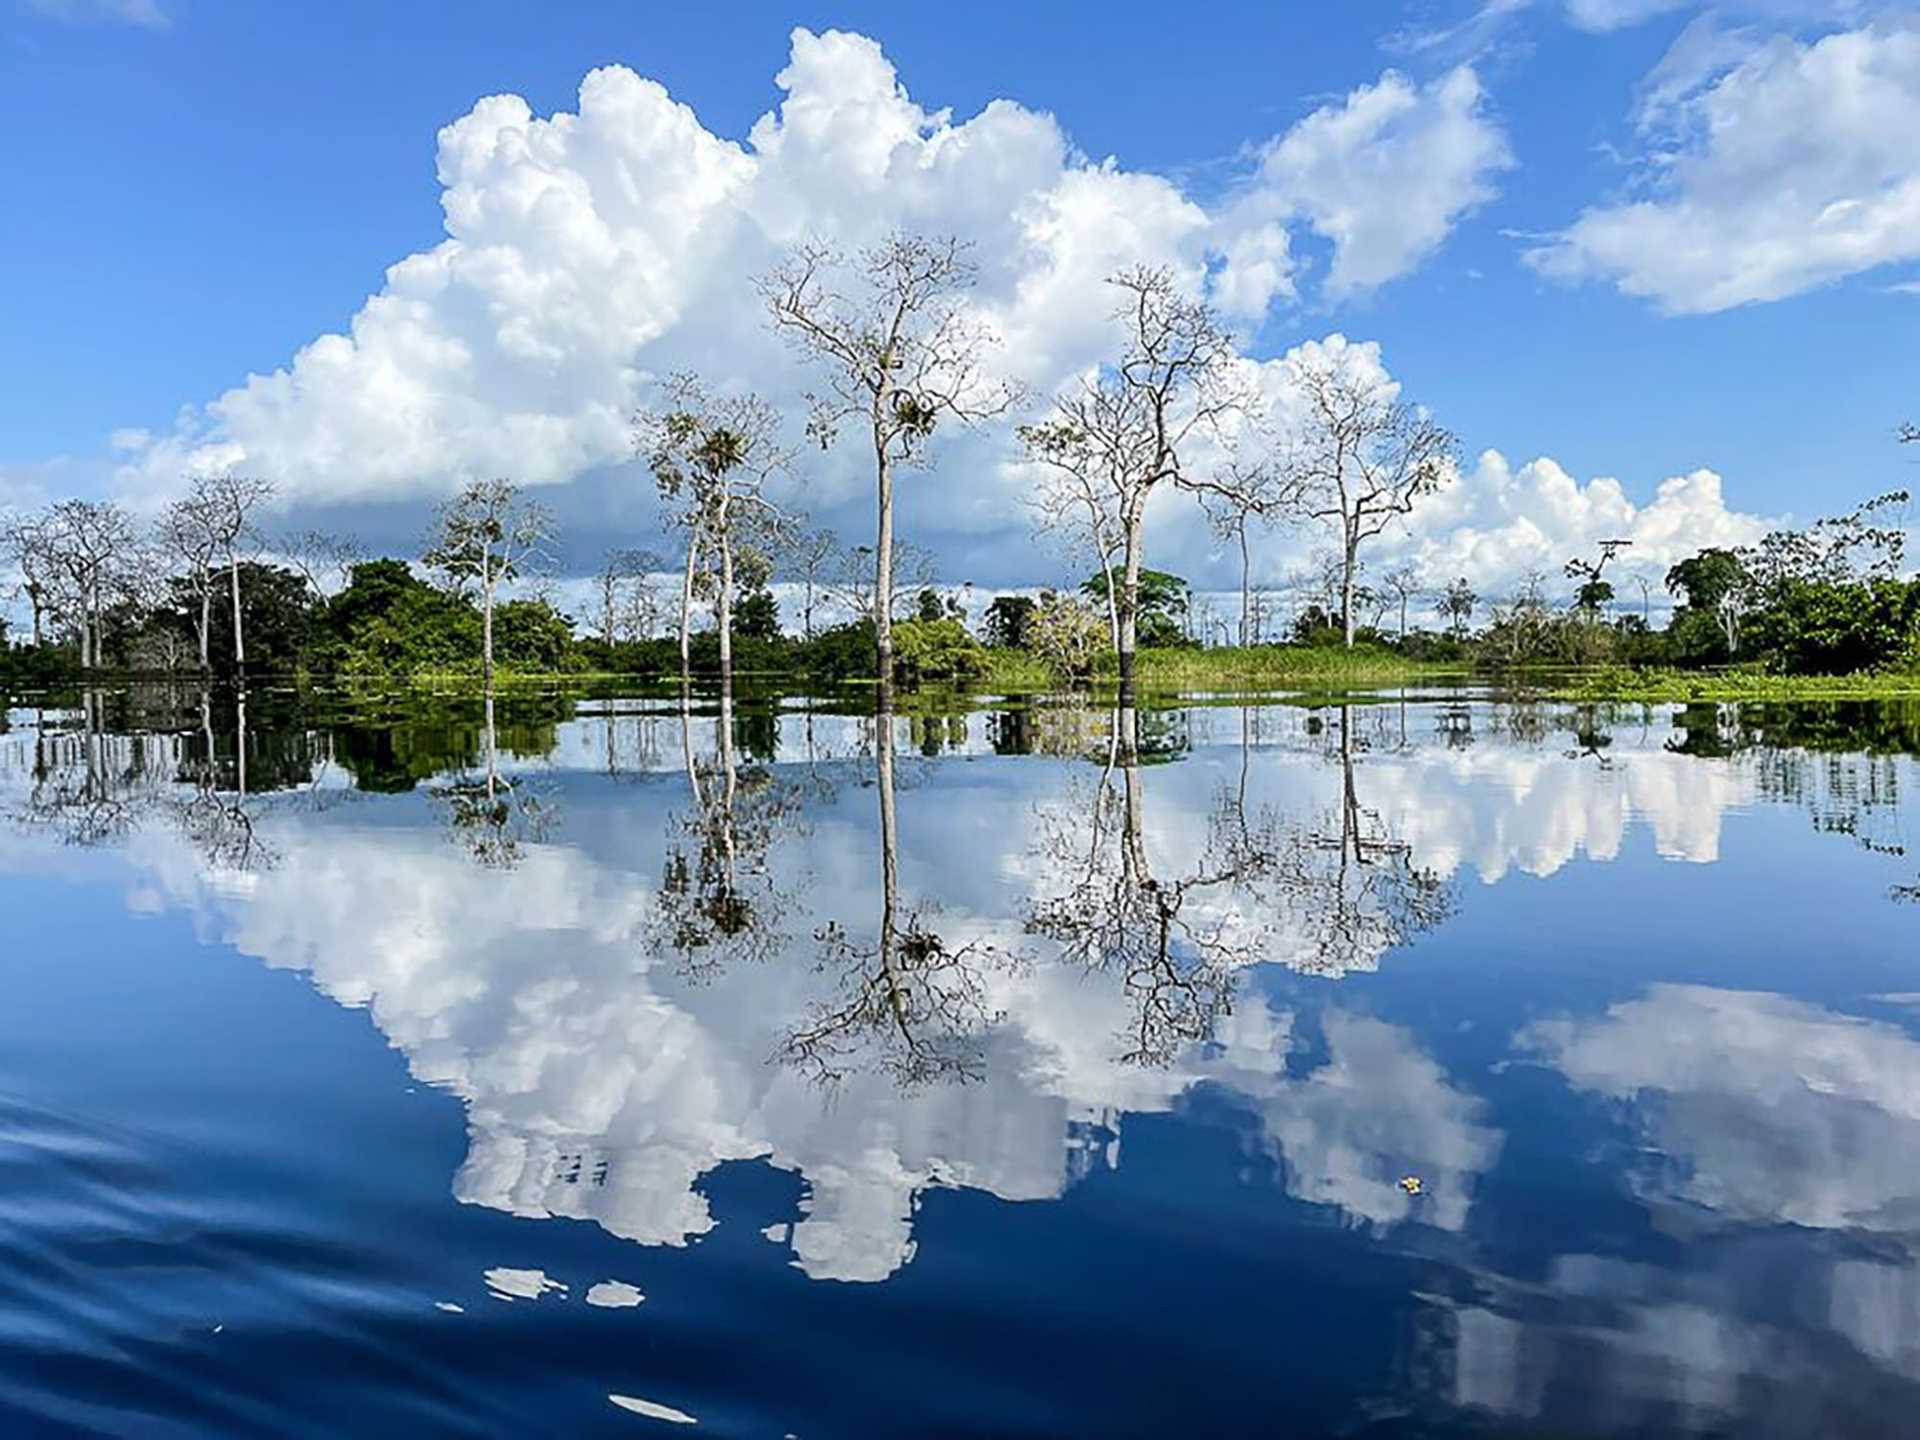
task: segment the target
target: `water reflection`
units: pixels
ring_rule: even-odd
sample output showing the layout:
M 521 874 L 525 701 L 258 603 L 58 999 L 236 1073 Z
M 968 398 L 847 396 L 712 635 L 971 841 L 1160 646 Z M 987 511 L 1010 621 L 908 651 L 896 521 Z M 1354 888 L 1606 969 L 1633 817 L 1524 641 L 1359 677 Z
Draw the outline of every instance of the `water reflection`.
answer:
M 1626 976 L 1486 1016 L 1433 983 L 1400 1002 L 1452 926 L 1506 876 L 1604 870 L 1635 849 L 1704 866 L 1748 810 L 1791 819 L 1815 857 L 1898 875 L 1914 761 L 1905 754 L 1821 749 L 1846 733 L 1825 720 L 1474 703 L 1150 710 L 1043 706 L 972 717 L 830 714 L 820 707 L 696 699 L 602 702 L 558 723 L 540 711 L 383 722 L 287 717 L 215 695 L 150 707 L 167 722 L 134 729 L 102 699 L 12 719 L 0 742 L 0 866 L 27 869 L 64 846 L 121 847 L 140 906 L 191 912 L 202 932 L 366 1010 L 418 1079 L 460 1096 L 468 1130 L 454 1196 L 514 1216 L 576 1216 L 641 1245 L 682 1247 L 715 1229 L 710 1179 L 726 1161 L 755 1160 L 799 1178 L 798 1207 L 764 1217 L 766 1238 L 812 1279 L 882 1282 L 943 1237 L 924 1220 L 928 1191 L 959 1188 L 1009 1201 L 1050 1201 L 1125 1172 L 1143 1128 L 1224 1112 L 1264 1217 L 1312 1214 L 1381 1255 L 1419 1260 L 1394 1296 L 1419 1314 L 1401 1387 L 1428 1405 L 1579 1431 L 1712 1429 L 1763 1389 L 1791 1415 L 1834 1390 L 1790 1380 L 1824 1372 L 1869 1393 L 1891 1373 L 1919 1378 L 1920 1056 L 1904 988 L 1846 1010 L 1840 997 Z M 1530 1253 L 1513 1240 L 1515 1176 L 1619 1207 L 1590 1227 L 1574 1212 Z M 1746 1279 L 1756 1265 L 1792 1279 L 1785 1292 Z

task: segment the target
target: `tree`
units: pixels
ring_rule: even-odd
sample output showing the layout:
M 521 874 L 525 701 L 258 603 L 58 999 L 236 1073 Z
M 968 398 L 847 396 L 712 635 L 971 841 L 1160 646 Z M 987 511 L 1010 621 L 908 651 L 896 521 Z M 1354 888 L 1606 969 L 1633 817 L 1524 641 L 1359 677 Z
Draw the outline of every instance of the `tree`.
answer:
M 1666 574 L 1666 588 L 1670 594 L 1685 597 L 1685 609 L 1693 615 L 1712 618 L 1718 628 L 1729 658 L 1739 650 L 1740 622 L 1745 607 L 1750 578 L 1741 556 L 1730 549 L 1712 547 L 1673 565 Z M 1677 615 L 1673 629 L 1685 628 L 1686 617 Z
M 254 536 L 254 517 L 259 508 L 272 500 L 276 490 L 272 483 L 263 479 L 223 473 L 218 475 L 195 477 L 190 483 L 189 500 L 202 523 L 208 526 L 218 553 L 224 557 L 228 574 L 236 673 L 243 677 L 245 666 L 244 630 L 241 611 L 240 576 L 243 542 Z
M 213 570 L 220 551 L 217 517 L 202 497 L 191 495 L 170 503 L 162 513 L 155 532 L 165 557 L 185 571 L 184 579 L 190 589 L 200 671 L 205 675 L 211 671 L 210 646 Z
M 1167 268 L 1136 267 L 1109 278 L 1123 298 L 1115 316 L 1124 329 L 1120 356 L 1056 400 L 1046 421 L 1019 429 L 1030 457 L 1046 469 L 1046 485 L 1088 507 L 1104 536 L 1118 535 L 1123 582 L 1113 594 L 1113 619 L 1122 691 L 1132 689 L 1137 648 L 1146 505 L 1158 486 L 1183 482 L 1183 453 L 1204 434 L 1216 433 L 1225 416 L 1245 408 L 1249 395 L 1239 379 L 1232 339 L 1211 306 L 1179 294 Z M 1103 551 L 1103 574 L 1114 570 Z
M 1184 577 L 1165 571 L 1141 569 L 1134 576 L 1136 623 L 1135 628 L 1140 644 L 1150 649 L 1179 645 L 1184 639 L 1192 592 Z M 1103 600 L 1125 582 L 1123 575 L 1116 569 L 1096 573 L 1081 583 L 1080 591 L 1091 598 Z
M 1381 375 L 1368 373 L 1347 351 L 1315 346 L 1296 351 L 1287 361 L 1290 380 L 1300 400 L 1300 414 L 1282 440 L 1278 507 L 1301 520 L 1321 523 L 1333 530 L 1343 569 L 1341 612 L 1345 644 L 1352 647 L 1356 630 L 1356 593 L 1361 547 L 1410 514 L 1419 500 L 1450 482 L 1454 474 L 1455 438 L 1420 409 L 1398 398 L 1398 387 Z
M 1065 679 L 1074 680 L 1090 674 L 1102 640 L 1102 627 L 1092 608 L 1076 596 L 1048 591 L 1043 594 L 1033 608 L 1028 623 L 1030 648 Z
M 999 595 L 987 606 L 982 622 L 982 633 L 988 644 L 1002 648 L 1025 649 L 1030 647 L 1032 621 L 1037 603 L 1032 597 L 1014 594 Z
M 484 686 L 490 695 L 494 677 L 494 628 L 496 595 L 499 585 L 530 571 L 543 561 L 554 531 L 545 508 L 522 498 L 519 487 L 505 478 L 471 482 L 457 496 L 441 505 L 422 562 L 445 576 L 451 587 L 459 589 L 472 582 L 479 591 L 482 618 L 482 669 Z
M 1389 570 L 1383 578 L 1384 592 L 1397 601 L 1399 614 L 1398 633 L 1400 640 L 1405 641 L 1408 625 L 1408 604 L 1424 593 L 1424 581 L 1418 567 L 1411 562 L 1406 562 Z
M 19 573 L 18 589 L 27 597 L 31 612 L 32 642 L 36 650 L 44 641 L 44 619 L 50 608 L 54 581 L 54 568 L 47 530 L 47 515 L 10 518 L 0 528 L 0 554 L 12 563 Z
M 103 663 L 104 619 L 108 611 L 131 591 L 136 572 L 136 536 L 128 513 L 115 502 L 71 499 L 54 504 L 37 526 L 52 581 L 53 606 L 77 627 L 82 668 L 95 668 Z
M 1458 577 L 1447 585 L 1441 595 L 1440 606 L 1456 638 L 1464 637 L 1479 602 L 1479 597 L 1465 577 Z
M 618 548 L 607 551 L 596 580 L 600 610 L 601 640 L 609 648 L 615 643 L 622 620 L 634 613 L 634 598 L 637 592 L 645 589 L 649 575 L 661 567 L 661 558 L 651 551 L 631 548 Z
M 1631 546 L 1633 542 L 1627 539 L 1611 539 L 1598 542 L 1598 559 L 1590 561 L 1580 557 L 1569 558 L 1564 569 L 1567 578 L 1582 581 L 1576 591 L 1576 608 L 1590 620 L 1597 618 L 1603 608 L 1611 603 L 1615 595 L 1614 586 L 1603 577 L 1606 568 L 1619 552 Z
M 1207 475 L 1188 479 L 1187 486 L 1198 494 L 1215 538 L 1235 544 L 1239 553 L 1241 610 L 1238 641 L 1242 648 L 1256 643 L 1257 630 L 1251 584 L 1250 529 L 1255 523 L 1268 523 L 1280 510 L 1280 492 L 1277 475 L 1269 464 L 1262 462 L 1246 463 L 1236 455 Z
M 735 608 L 734 621 L 734 632 L 741 637 L 763 641 L 777 641 L 782 635 L 777 599 L 763 584 L 746 591 Z
M 779 443 L 779 415 L 771 405 L 753 394 L 717 394 L 695 375 L 679 373 L 667 383 L 664 410 L 640 419 L 641 442 L 663 499 L 678 504 L 691 540 L 682 608 L 682 679 L 687 679 L 691 598 L 698 544 L 710 545 L 717 561 L 714 573 L 721 684 L 730 687 L 732 672 L 733 605 L 739 564 L 749 559 L 757 571 L 769 567 L 772 539 L 786 522 L 766 493 L 770 481 L 790 466 L 792 453 Z
M 962 241 L 952 238 L 935 240 L 898 232 L 849 260 L 823 245 L 808 242 L 757 282 L 773 323 L 825 375 L 825 389 L 811 398 L 809 432 L 825 449 L 843 424 L 855 421 L 865 427 L 873 452 L 877 508 L 873 611 L 879 676 L 885 684 L 892 674 L 893 490 L 898 471 L 926 464 L 932 435 L 944 419 L 969 427 L 1007 411 L 1020 397 L 1017 385 L 986 378 L 983 361 L 991 339 L 964 304 L 977 272 Z
M 367 557 L 361 543 L 350 535 L 316 529 L 307 529 L 283 537 L 279 543 L 289 565 L 302 575 L 316 598 L 324 604 L 348 584 L 354 565 Z
M 808 642 L 813 639 L 817 599 L 827 577 L 843 554 L 840 540 L 832 531 L 821 527 L 795 526 L 790 531 L 778 556 L 780 568 L 797 580 L 803 588 L 802 635 Z

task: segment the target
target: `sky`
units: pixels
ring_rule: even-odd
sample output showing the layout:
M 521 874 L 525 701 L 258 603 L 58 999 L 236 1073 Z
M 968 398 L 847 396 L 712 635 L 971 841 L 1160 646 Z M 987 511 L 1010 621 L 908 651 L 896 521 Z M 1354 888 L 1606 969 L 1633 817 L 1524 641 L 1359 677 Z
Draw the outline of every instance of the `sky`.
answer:
M 750 280 L 808 235 L 855 247 L 896 227 L 969 239 L 981 268 L 975 303 L 1002 340 L 994 363 L 1044 397 L 1112 351 L 1110 272 L 1138 261 L 1162 265 L 1225 312 L 1271 377 L 1293 347 L 1336 338 L 1461 437 L 1462 477 L 1379 550 L 1492 592 L 1620 534 L 1649 573 L 1707 544 L 1746 542 L 1783 516 L 1807 520 L 1915 478 L 1893 429 L 1920 409 L 1912 359 L 1920 291 L 1920 10 L 1864 0 L 1434 0 L 1342 6 L 1218 4 L 1201 19 L 1161 7 L 566 4 L 263 6 L 207 0 L 0 0 L 0 99 L 11 134 L 0 241 L 0 507 L 87 493 L 153 508 L 197 471 L 232 468 L 274 479 L 285 529 L 327 524 L 398 552 L 416 545 L 428 506 L 468 479 L 505 473 L 537 488 L 563 524 L 562 570 L 590 572 L 604 547 L 655 537 L 651 481 L 633 459 L 631 419 L 666 373 L 690 366 L 794 410 L 813 378 L 767 328 Z M 901 529 L 938 555 L 943 578 L 994 587 L 1058 581 L 1073 563 L 1031 538 L 1030 476 L 1006 425 L 945 437 L 901 494 Z M 872 528 L 871 478 L 845 445 L 805 456 L 784 497 L 858 542 Z M 1189 501 L 1155 503 L 1149 560 L 1225 588 L 1236 570 Z M 1274 584 L 1303 560 L 1313 535 L 1262 536 L 1255 578 Z

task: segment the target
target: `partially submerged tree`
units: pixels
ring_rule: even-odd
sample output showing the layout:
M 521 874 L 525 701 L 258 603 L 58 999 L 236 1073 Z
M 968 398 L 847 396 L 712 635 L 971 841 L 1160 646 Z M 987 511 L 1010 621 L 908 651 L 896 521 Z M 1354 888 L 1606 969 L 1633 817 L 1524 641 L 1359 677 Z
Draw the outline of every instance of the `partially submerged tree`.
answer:
M 1331 529 L 1342 565 L 1341 617 L 1346 646 L 1353 646 L 1357 624 L 1357 596 L 1361 548 L 1410 514 L 1419 500 L 1448 484 L 1455 475 L 1455 439 L 1421 409 L 1399 398 L 1397 386 L 1342 350 L 1308 346 L 1288 357 L 1289 376 L 1299 398 L 1299 413 L 1282 439 L 1278 504 L 1287 514 Z
M 156 528 L 156 537 L 167 560 L 179 569 L 191 597 L 200 671 L 205 675 L 211 671 L 210 642 L 214 567 L 221 551 L 215 515 L 199 496 L 190 495 L 170 503 L 162 513 Z
M 81 665 L 86 670 L 103 664 L 104 623 L 108 612 L 130 593 L 137 578 L 138 548 L 134 526 L 127 512 L 115 502 L 71 499 L 53 505 L 36 527 L 49 572 L 52 608 L 74 625 L 78 636 Z
M 942 421 L 970 426 L 1003 413 L 1018 401 L 1018 386 L 987 377 L 983 361 L 992 339 L 966 308 L 965 297 L 977 274 L 963 242 L 898 232 L 850 259 L 817 242 L 803 245 L 757 282 L 774 324 L 824 376 L 825 387 L 811 398 L 810 434 L 825 448 L 845 423 L 859 423 L 873 448 L 878 530 L 873 554 L 875 635 L 879 674 L 884 682 L 892 677 L 891 589 L 894 485 L 899 470 L 926 465 L 931 438 Z
M 786 519 L 765 493 L 771 480 L 790 466 L 792 453 L 779 444 L 779 415 L 771 405 L 753 394 L 718 394 L 695 375 L 680 373 L 667 382 L 662 411 L 641 418 L 642 445 L 663 499 L 677 506 L 690 537 L 687 583 L 683 591 L 682 628 L 683 680 L 688 658 L 688 630 L 696 544 L 710 548 L 722 686 L 731 684 L 734 599 L 742 563 L 752 566 L 751 585 L 764 583 L 774 545 Z
M 777 573 L 786 573 L 802 586 L 801 628 L 803 637 L 810 642 L 814 635 L 814 620 L 819 598 L 843 553 L 841 541 L 834 532 L 823 527 L 795 526 L 789 533 L 781 547 L 777 562 Z
M 1043 468 L 1042 487 L 1057 495 L 1048 505 L 1066 515 L 1086 508 L 1088 533 L 1117 538 L 1122 582 L 1115 588 L 1112 615 L 1121 686 L 1132 687 L 1138 646 L 1139 584 L 1144 561 L 1146 507 L 1156 489 L 1183 481 L 1183 464 L 1203 438 L 1212 439 L 1226 416 L 1245 409 L 1250 396 L 1238 378 L 1234 345 L 1221 320 L 1205 302 L 1181 295 L 1168 268 L 1135 267 L 1110 278 L 1123 300 L 1116 313 L 1124 335 L 1119 355 L 1057 399 L 1045 421 L 1019 429 L 1030 457 Z
M 439 508 L 422 562 L 442 574 L 456 591 L 473 584 L 479 595 L 482 618 L 482 669 L 484 686 L 491 692 L 494 676 L 494 630 L 496 593 L 500 585 L 536 568 L 545 559 L 547 546 L 553 535 L 552 521 L 543 507 L 522 497 L 518 486 L 505 478 L 473 482 Z
M 44 514 L 9 517 L 0 528 L 0 552 L 19 573 L 18 590 L 26 596 L 30 606 L 32 642 L 37 649 L 44 641 L 44 622 L 52 607 L 55 572 L 47 528 L 48 516 Z
M 1197 493 L 1216 539 L 1236 545 L 1239 557 L 1241 610 L 1237 643 L 1244 647 L 1254 644 L 1257 631 L 1251 580 L 1250 531 L 1254 526 L 1268 524 L 1281 512 L 1281 493 L 1277 473 L 1266 459 L 1246 460 L 1235 454 L 1212 471 L 1189 478 L 1186 484 Z
M 1425 591 L 1425 581 L 1418 566 L 1409 561 L 1390 569 L 1383 578 L 1384 593 L 1392 598 L 1398 604 L 1398 636 L 1404 642 L 1408 627 L 1408 608 L 1411 601 L 1422 596 Z
M 615 643 L 623 626 L 649 608 L 638 596 L 647 590 L 648 577 L 662 566 L 661 558 L 651 551 L 631 548 L 618 548 L 607 551 L 596 579 L 601 641 L 609 648 Z

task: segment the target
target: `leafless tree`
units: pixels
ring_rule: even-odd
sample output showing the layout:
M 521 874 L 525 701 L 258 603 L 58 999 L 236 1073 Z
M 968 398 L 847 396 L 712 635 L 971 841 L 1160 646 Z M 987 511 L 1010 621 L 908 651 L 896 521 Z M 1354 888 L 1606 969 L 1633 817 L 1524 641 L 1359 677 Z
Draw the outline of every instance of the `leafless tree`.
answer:
M 608 549 L 596 578 L 600 611 L 601 637 L 604 644 L 610 647 L 616 642 L 624 621 L 631 617 L 636 623 L 641 612 L 652 608 L 638 601 L 642 593 L 650 597 L 649 577 L 663 566 L 662 558 L 650 550 L 628 548 Z M 648 634 L 636 638 L 650 638 L 651 625 L 647 624 Z
M 1268 524 L 1280 513 L 1280 478 L 1267 457 L 1245 458 L 1237 445 L 1222 463 L 1208 471 L 1192 473 L 1184 483 L 1198 495 L 1215 538 L 1235 545 L 1239 554 L 1241 611 L 1239 627 L 1239 644 L 1244 647 L 1257 643 L 1251 579 L 1250 531 L 1254 526 Z
M 102 662 L 104 615 L 112 605 L 129 594 L 137 578 L 136 533 L 128 513 L 115 502 L 71 499 L 54 504 L 37 526 L 50 576 L 53 607 L 75 625 L 78 632 L 82 668 L 97 668 Z
M 1424 595 L 1426 587 L 1422 573 L 1417 565 L 1409 560 L 1387 571 L 1383 579 L 1383 594 L 1391 596 L 1398 606 L 1398 632 L 1400 640 L 1405 641 L 1408 627 L 1408 607 L 1411 601 Z
M 1299 520 L 1321 524 L 1333 530 L 1343 572 L 1340 607 L 1347 646 L 1354 644 L 1360 549 L 1408 515 L 1421 498 L 1447 485 L 1454 476 L 1455 439 L 1422 410 L 1402 400 L 1391 382 L 1360 372 L 1343 357 L 1310 351 L 1290 357 L 1287 368 L 1301 403 L 1300 413 L 1280 439 L 1280 508 Z
M 1137 267 L 1110 277 L 1122 300 L 1115 317 L 1124 329 L 1120 355 L 1056 400 L 1046 420 L 1019 430 L 1030 457 L 1041 465 L 1057 495 L 1050 508 L 1065 515 L 1085 506 L 1087 531 L 1097 548 L 1117 540 L 1124 575 L 1113 616 L 1121 686 L 1126 691 L 1133 683 L 1146 506 L 1157 487 L 1184 481 L 1183 456 L 1202 435 L 1213 437 L 1226 417 L 1245 409 L 1250 397 L 1238 374 L 1231 337 L 1208 304 L 1181 296 L 1168 269 Z
M 239 569 L 248 542 L 256 537 L 255 517 L 260 508 L 270 502 L 276 492 L 272 482 L 262 479 L 225 473 L 192 478 L 188 498 L 200 521 L 208 527 L 217 552 L 226 562 L 234 635 L 234 656 L 237 673 L 244 674 L 245 653 Z
M 892 678 L 892 651 L 889 576 L 892 572 L 894 483 L 899 470 L 926 465 L 932 436 L 943 420 L 970 426 L 1004 413 L 1020 399 L 1017 385 L 988 378 L 983 364 L 992 337 L 970 314 L 964 299 L 977 274 L 962 241 L 896 233 L 850 260 L 818 242 L 802 245 L 757 283 L 774 325 L 824 374 L 824 389 L 811 397 L 810 435 L 826 447 L 845 423 L 859 423 L 868 433 L 874 457 L 878 529 L 873 557 L 877 662 L 883 684 Z
M 838 535 L 824 527 L 796 526 L 790 533 L 778 558 L 778 569 L 796 580 L 803 586 L 802 623 L 803 636 L 810 641 L 814 634 L 814 620 L 820 596 L 830 575 L 844 553 Z
M 182 571 L 198 603 L 195 621 L 199 668 L 203 675 L 210 673 L 210 633 L 215 565 L 220 556 L 218 529 L 212 510 L 198 497 L 191 495 L 172 502 L 161 513 L 156 528 L 156 539 L 168 561 Z
M 19 572 L 18 590 L 26 596 L 30 607 L 33 644 L 38 647 L 44 642 L 44 621 L 51 608 L 55 574 L 47 529 L 48 515 L 8 516 L 0 526 L 0 552 Z
M 518 486 L 505 478 L 473 482 L 439 507 L 422 561 L 458 588 L 473 582 L 480 596 L 483 622 L 483 686 L 490 697 L 494 679 L 493 626 L 496 595 L 499 585 L 538 568 L 545 560 L 554 529 L 546 509 L 522 497 Z
M 785 527 L 786 519 L 766 493 L 771 480 L 789 468 L 793 454 L 779 443 L 780 415 L 771 405 L 753 394 L 717 394 L 695 375 L 679 373 L 667 382 L 662 410 L 641 416 L 637 434 L 663 499 L 678 507 L 690 537 L 687 586 L 682 590 L 682 680 L 689 678 L 690 606 L 696 544 L 712 549 L 722 687 L 730 687 L 732 674 L 732 608 L 738 564 L 749 549 L 756 569 L 765 570 L 773 538 Z
M 280 538 L 278 548 L 283 552 L 289 564 L 304 577 L 317 599 L 326 602 L 350 583 L 353 566 L 366 558 L 365 548 L 353 536 L 316 529 L 306 529 Z
M 840 608 L 854 615 L 872 615 L 882 606 L 874 587 L 873 550 L 862 544 L 843 549 L 835 561 L 823 593 Z M 896 620 L 921 589 L 937 584 L 939 578 L 937 561 L 932 552 L 910 541 L 899 541 L 893 546 L 890 562 L 891 573 L 884 609 Z

